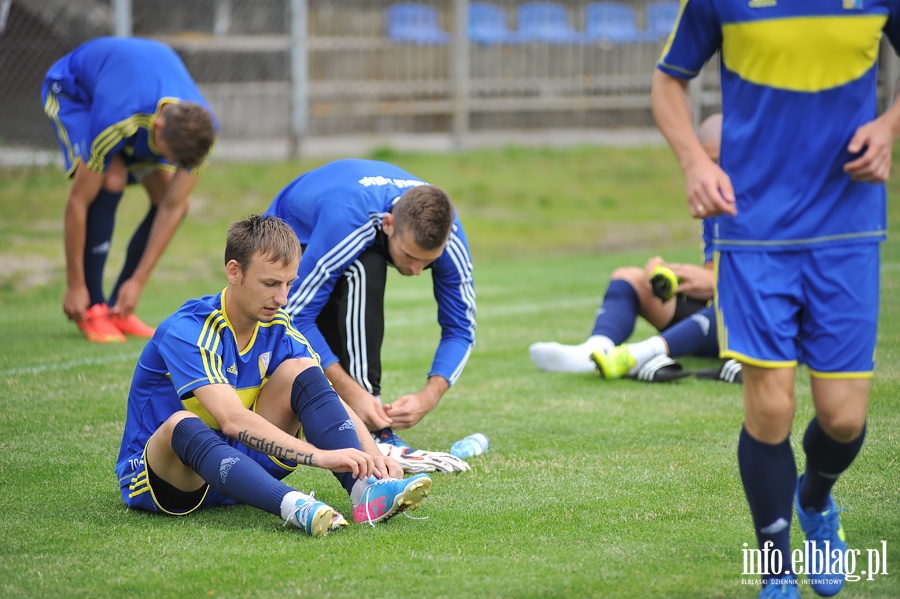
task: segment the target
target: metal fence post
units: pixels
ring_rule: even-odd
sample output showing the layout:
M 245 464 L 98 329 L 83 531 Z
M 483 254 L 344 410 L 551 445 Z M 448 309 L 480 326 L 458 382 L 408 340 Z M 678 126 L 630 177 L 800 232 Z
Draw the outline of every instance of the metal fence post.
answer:
M 309 75 L 308 62 L 309 58 L 308 45 L 308 0 L 291 0 L 290 53 L 290 102 L 291 110 L 290 153 L 293 158 L 301 158 L 303 139 L 308 130 L 309 82 Z
M 118 37 L 131 37 L 133 33 L 132 4 L 132 0 L 113 0 L 114 22 L 114 35 Z
M 219 36 L 228 34 L 231 29 L 231 17 L 232 7 L 231 0 L 217 0 L 215 6 L 213 24 L 213 34 Z
M 454 24 L 452 42 L 453 111 L 452 122 L 452 144 L 455 150 L 462 150 L 469 128 L 469 112 L 470 66 L 468 24 L 469 0 L 454 0 Z

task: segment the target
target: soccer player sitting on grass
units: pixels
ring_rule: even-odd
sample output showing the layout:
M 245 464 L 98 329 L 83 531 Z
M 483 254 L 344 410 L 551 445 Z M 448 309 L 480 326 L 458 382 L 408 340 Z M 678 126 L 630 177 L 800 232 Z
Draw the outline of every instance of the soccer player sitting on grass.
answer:
M 175 51 L 159 42 L 141 39 L 101 38 L 85 43 L 56 62 L 47 73 L 42 90 L 45 111 L 54 128 L 72 184 L 65 208 L 64 233 L 67 282 L 62 308 L 70 320 L 75 321 L 89 341 L 100 343 L 123 343 L 128 335 L 150 337 L 154 331 L 134 314 L 146 282 L 188 208 L 189 196 L 216 137 L 216 124 L 203 97 Z M 120 275 L 107 301 L 103 291 L 103 274 L 115 223 L 115 212 L 127 184 L 141 182 L 150 200 L 149 210 L 131 238 Z
M 659 256 L 649 259 L 645 267 L 620 267 L 613 272 L 601 306 L 597 314 L 591 336 L 582 344 L 566 345 L 555 342 L 540 342 L 532 344 L 529 349 L 532 361 L 539 369 L 554 372 L 588 373 L 597 370 L 604 379 L 627 377 L 661 383 L 692 374 L 671 358 L 683 355 L 717 357 L 719 352 L 714 309 L 710 302 L 713 296 L 715 281 L 712 268 L 711 221 L 707 219 L 703 221 L 704 265 L 680 264 L 666 264 Z M 707 153 L 715 162 L 719 159 L 722 114 L 714 114 L 705 119 L 698 129 L 698 135 Z M 717 367 L 698 371 L 695 375 L 699 377 L 741 383 L 741 363 L 729 360 Z M 661 333 L 637 343 L 622 344 L 632 335 L 638 315 L 644 318 Z
M 280 482 L 301 465 L 331 470 L 351 497 L 353 521 L 374 524 L 419 505 L 431 488 L 431 479 L 423 473 L 404 480 L 402 470 L 395 460 L 382 456 L 359 417 L 342 402 L 328 382 L 311 347 L 292 325 L 282 308 L 297 271 L 302 249 L 291 228 L 275 217 L 252 216 L 229 227 L 224 257 L 228 285 L 221 293 L 188 301 L 160 325 L 139 358 L 129 394 L 125 428 L 116 468 L 123 499 L 128 507 L 179 516 L 202 508 L 243 503 L 270 512 L 313 536 L 321 536 L 348 523 L 335 509 Z

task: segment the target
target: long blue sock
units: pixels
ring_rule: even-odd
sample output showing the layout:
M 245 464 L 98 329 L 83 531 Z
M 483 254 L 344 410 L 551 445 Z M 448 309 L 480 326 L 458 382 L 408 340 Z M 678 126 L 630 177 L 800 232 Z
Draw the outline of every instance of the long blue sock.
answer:
M 115 222 L 115 215 L 118 204 L 122 196 L 122 192 L 112 192 L 102 188 L 88 209 L 86 217 L 85 243 L 83 259 L 85 282 L 89 293 L 91 305 L 104 303 L 103 284 L 103 273 L 111 243 Z
M 742 427 L 738 447 L 738 459 L 741 478 L 752 516 L 759 548 L 764 548 L 769 541 L 773 551 L 768 554 L 772 558 L 775 550 L 779 551 L 782 562 L 782 570 L 790 570 L 791 559 L 790 546 L 790 529 L 793 513 L 792 501 L 797 477 L 795 460 L 789 439 L 774 445 L 761 442 L 755 439 Z M 763 578 L 770 578 L 775 573 L 771 558 L 764 571 L 770 573 Z
M 348 448 L 361 449 L 355 425 L 322 371 L 317 368 L 308 368 L 295 377 L 291 394 L 291 403 L 293 411 L 298 414 L 303 429 L 303 433 L 308 442 L 320 449 L 330 450 Z M 334 473 L 349 494 L 357 479 L 350 473 Z
M 118 279 L 109 298 L 109 305 L 115 305 L 119 288 L 123 282 L 130 278 L 134 273 L 144 253 L 148 241 L 151 228 L 157 212 L 157 206 L 151 206 L 147 214 L 132 236 L 127 249 L 125 261 Z
M 662 332 L 661 336 L 666 341 L 670 356 L 696 355 L 701 356 L 718 356 L 718 343 L 716 333 L 716 325 L 715 310 L 712 305 L 699 311 Z
M 815 416 L 810 422 L 804 434 L 803 446 L 806 457 L 806 468 L 799 487 L 798 496 L 800 505 L 804 508 L 813 508 L 820 512 L 827 507 L 829 494 L 837 479 L 851 464 L 859 453 L 863 444 L 866 432 L 865 425 L 857 438 L 847 443 L 842 443 L 831 438 L 821 427 Z
M 231 447 L 199 419 L 190 417 L 182 420 L 174 427 L 172 438 L 172 447 L 183 463 L 191 468 L 220 493 L 237 501 L 277 515 L 281 517 L 280 505 L 285 495 L 294 490 L 272 476 L 261 466 L 244 454 Z
M 591 336 L 604 336 L 612 340 L 614 344 L 618 345 L 625 342 L 633 332 L 639 312 L 639 298 L 636 290 L 627 281 L 620 279 L 614 279 L 610 281 L 601 305 L 597 313 Z

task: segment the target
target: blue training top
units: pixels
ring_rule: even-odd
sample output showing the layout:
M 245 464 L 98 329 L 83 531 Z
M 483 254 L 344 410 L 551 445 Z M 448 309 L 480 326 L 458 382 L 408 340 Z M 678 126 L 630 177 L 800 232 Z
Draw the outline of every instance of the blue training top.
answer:
M 103 37 L 84 43 L 55 63 L 46 76 L 46 85 L 52 93 L 48 100 L 70 101 L 83 106 L 90 119 L 89 133 L 85 147 L 77 146 L 74 150 L 89 169 L 99 173 L 105 171 L 114 155 L 124 151 L 132 162 L 166 163 L 165 159 L 153 143 L 151 132 L 153 123 L 165 105 L 185 101 L 197 102 L 212 112 L 183 63 L 174 50 L 162 43 L 148 39 Z
M 693 78 L 713 55 L 721 51 L 720 71 L 723 102 L 721 165 L 731 178 L 736 193 L 738 216 L 718 216 L 713 230 L 716 250 L 793 250 L 819 246 L 882 241 L 886 230 L 886 194 L 884 185 L 854 182 L 842 167 L 854 158 L 846 149 L 857 128 L 876 117 L 877 60 L 882 30 L 897 49 L 900 38 L 900 4 L 887 0 L 693 0 L 685 1 L 657 68 L 676 78 Z
M 337 280 L 362 252 L 374 245 L 386 214 L 406 189 L 426 183 L 398 167 L 379 161 L 349 159 L 335 161 L 300 176 L 280 192 L 266 212 L 281 218 L 291 226 L 305 247 L 298 271 L 298 279 L 291 288 L 286 309 L 297 328 L 320 354 L 323 369 L 338 361 L 316 324 L 316 320 L 331 294 Z M 447 247 L 430 268 L 442 334 L 429 374 L 443 376 L 452 386 L 462 372 L 474 345 L 476 307 L 471 258 L 465 235 L 457 213 Z
M 150 437 L 167 418 L 177 411 L 186 409 L 196 414 L 214 430 L 219 430 L 219 425 L 193 395 L 194 389 L 211 384 L 227 384 L 234 388 L 247 408 L 252 409 L 261 388 L 280 364 L 291 358 L 308 357 L 318 361 L 318 357 L 307 342 L 291 324 L 289 316 L 281 309 L 270 322 L 259 322 L 247 348 L 239 349 L 224 306 L 225 291 L 188 301 L 177 311 L 162 322 L 142 352 L 135 370 L 129 394 L 125 427 L 117 465 L 118 477 L 128 468 L 127 459 L 142 451 Z

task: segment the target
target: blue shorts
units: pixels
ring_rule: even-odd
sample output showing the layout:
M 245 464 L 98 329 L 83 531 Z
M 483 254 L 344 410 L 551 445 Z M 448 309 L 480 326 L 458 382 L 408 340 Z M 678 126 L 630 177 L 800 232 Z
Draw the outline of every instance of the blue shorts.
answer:
M 857 244 L 788 252 L 724 251 L 716 252 L 715 261 L 717 281 L 716 307 L 720 350 L 722 358 L 733 358 L 752 365 L 771 368 L 794 367 L 802 360 L 814 375 L 831 378 L 867 378 L 872 376 L 879 307 L 880 265 L 880 244 Z
M 64 160 L 67 176 L 72 177 L 79 160 L 88 163 L 93 141 L 91 137 L 91 107 L 90 100 L 69 69 L 67 57 L 63 57 L 50 69 L 42 87 L 42 99 L 45 113 L 53 126 Z M 124 151 L 119 153 L 128 170 L 128 184 L 139 182 L 150 171 L 160 169 L 174 171 L 175 167 L 167 163 L 163 156 L 144 156 L 136 159 Z
M 237 501 L 223 495 L 207 484 L 197 494 L 195 505 L 177 508 L 162 506 L 153 488 L 142 450 L 131 457 L 121 462 L 117 470 L 123 500 L 128 507 L 147 511 L 172 515 L 185 515 L 198 509 L 217 506 L 235 505 Z M 261 465 L 268 473 L 280 481 L 297 468 L 297 464 L 293 462 L 284 462 L 263 453 L 256 451 L 237 441 L 224 436 L 219 431 L 215 431 L 223 441 Z

